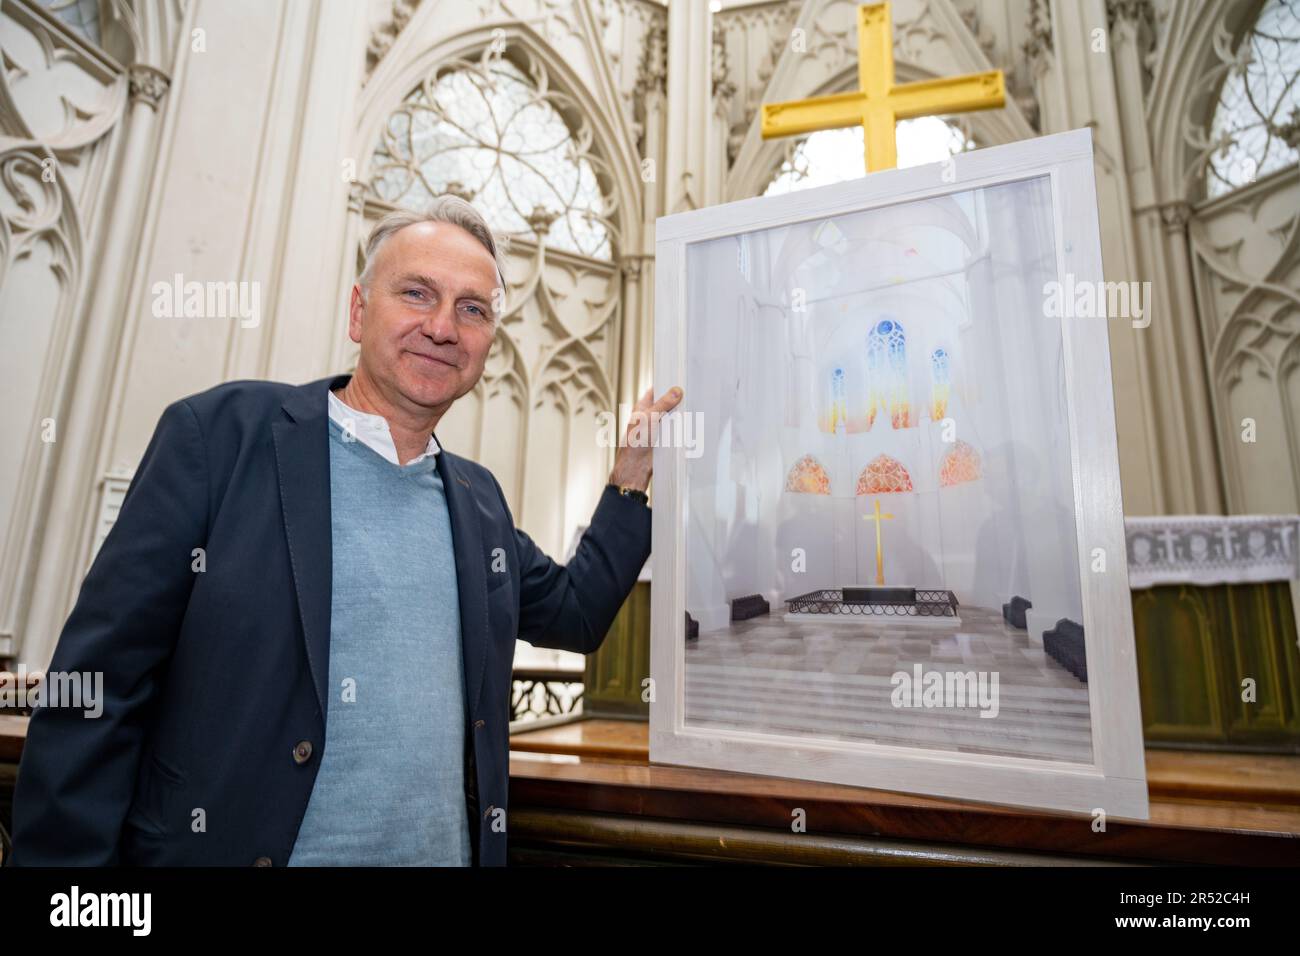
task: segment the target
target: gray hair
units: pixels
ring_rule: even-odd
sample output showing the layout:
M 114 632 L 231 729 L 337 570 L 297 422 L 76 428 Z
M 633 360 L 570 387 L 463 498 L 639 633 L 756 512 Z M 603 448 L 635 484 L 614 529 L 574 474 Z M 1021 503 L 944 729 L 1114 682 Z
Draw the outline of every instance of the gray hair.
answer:
M 408 226 L 426 222 L 446 223 L 463 229 L 480 242 L 492 257 L 497 273 L 498 282 L 503 294 L 506 288 L 501 269 L 501 261 L 495 236 L 485 219 L 471 203 L 455 195 L 445 194 L 436 198 L 422 211 L 398 210 L 383 217 L 371 230 L 365 247 L 365 265 L 357 281 L 364 291 L 368 292 L 372 276 L 372 270 L 380 248 L 391 236 Z

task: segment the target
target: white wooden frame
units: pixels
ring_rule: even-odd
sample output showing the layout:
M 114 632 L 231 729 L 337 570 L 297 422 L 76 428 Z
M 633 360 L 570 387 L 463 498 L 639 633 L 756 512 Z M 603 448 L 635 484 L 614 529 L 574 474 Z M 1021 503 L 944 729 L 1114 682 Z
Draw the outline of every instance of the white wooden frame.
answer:
M 651 674 L 656 692 L 650 708 L 650 760 L 656 762 L 814 780 L 986 802 L 1140 819 L 1149 817 L 1143 739 L 1136 669 L 1106 319 L 1061 319 L 1073 467 L 1078 558 L 1081 575 L 1093 762 L 1089 764 L 701 728 L 684 726 L 685 653 L 682 624 L 685 612 L 685 449 L 656 447 L 655 476 Z M 949 163 L 875 173 L 851 182 L 783 195 L 750 199 L 658 219 L 656 241 L 655 393 L 684 381 L 687 362 L 686 252 L 690 243 L 1049 175 L 1055 223 L 1058 277 L 1072 272 L 1077 282 L 1103 280 L 1090 130 L 1083 129 L 958 155 Z M 1092 573 L 1094 548 L 1105 549 L 1107 571 Z M 689 388 L 681 411 L 692 412 Z

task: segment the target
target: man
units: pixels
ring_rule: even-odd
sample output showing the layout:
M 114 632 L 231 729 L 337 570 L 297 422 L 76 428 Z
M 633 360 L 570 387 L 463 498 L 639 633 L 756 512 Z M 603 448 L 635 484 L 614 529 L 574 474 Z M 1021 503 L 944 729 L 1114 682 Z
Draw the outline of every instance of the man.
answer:
M 566 568 L 553 563 L 513 522 L 500 487 L 487 469 L 442 450 L 433 434 L 439 419 L 479 381 L 494 333 L 501 280 L 493 234 L 471 205 L 443 196 L 425 215 L 398 213 L 377 224 L 368 241 L 366 267 L 351 293 L 349 335 L 361 347 L 355 374 L 295 387 L 266 382 L 232 382 L 175 403 L 165 410 L 117 518 L 84 583 L 51 662 L 51 672 L 103 672 L 103 715 L 94 721 L 73 710 L 40 707 L 32 718 L 14 799 L 15 864 L 418 865 L 502 865 L 506 860 L 509 696 L 515 639 L 587 653 L 596 650 L 649 553 L 651 447 L 623 447 L 578 552 Z M 647 392 L 637 410 L 666 413 L 681 399 L 675 388 L 652 406 Z

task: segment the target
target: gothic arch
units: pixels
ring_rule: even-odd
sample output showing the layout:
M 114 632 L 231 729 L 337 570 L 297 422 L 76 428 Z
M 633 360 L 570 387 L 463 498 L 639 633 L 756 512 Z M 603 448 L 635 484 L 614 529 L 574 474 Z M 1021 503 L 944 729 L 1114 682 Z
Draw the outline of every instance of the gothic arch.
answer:
M 1296 214 L 1300 170 L 1293 164 L 1212 197 L 1207 188 L 1207 166 L 1217 145 L 1210 137 L 1225 82 L 1238 66 L 1243 47 L 1269 0 L 1233 0 L 1225 5 L 1196 0 L 1195 9 L 1178 21 L 1182 31 L 1171 34 L 1156 65 L 1149 101 L 1156 204 L 1175 256 L 1186 257 L 1188 290 L 1204 347 L 1203 366 L 1216 445 L 1220 484 L 1228 512 L 1293 510 L 1300 501 L 1300 443 L 1293 424 L 1300 418 L 1300 396 L 1288 383 L 1296 345 L 1300 300 L 1294 290 L 1300 263 L 1300 215 Z M 1242 442 L 1243 419 L 1256 421 L 1262 438 L 1256 444 Z M 1278 481 L 1278 470 L 1285 470 L 1290 481 Z
M 776 140 L 762 140 L 760 135 L 757 147 L 752 154 L 752 161 L 744 165 L 738 160 L 728 176 L 727 199 L 738 199 L 761 195 L 767 184 L 776 174 L 787 156 L 787 151 L 801 138 L 793 137 Z M 1019 137 L 1010 135 L 1013 131 L 1005 119 L 991 112 L 964 114 L 958 121 L 960 128 L 969 130 L 977 146 L 995 145 L 1034 135 L 1031 129 Z M 858 68 L 854 65 L 843 70 L 831 80 L 808 92 L 788 97 L 782 95 L 779 99 L 799 99 L 832 94 L 856 89 Z M 895 65 L 897 82 L 904 83 L 933 78 L 934 74 L 910 64 L 899 62 Z M 754 118 L 755 130 L 761 123 L 761 113 Z M 775 101 L 778 97 L 767 97 L 765 101 Z
M 15 139 L 0 149 L 0 179 L 7 197 L 0 209 L 0 312 L 10 321 L 0 321 L 0 344 L 10 359 L 23 356 L 22 368 L 6 367 L 6 389 L 11 398 L 7 426 L 0 433 L 11 453 L 0 475 L 0 544 L 0 633 L 21 636 L 30 593 L 26 588 L 42 545 L 54 475 L 62 449 L 60 442 L 75 379 L 77 349 L 72 346 L 83 330 L 86 311 L 78 307 L 84 276 L 86 242 L 75 199 L 62 175 L 45 182 L 42 173 L 57 161 L 55 152 L 43 143 Z M 26 305 L 39 300 L 43 307 L 34 314 Z M 43 433 L 49 423 L 56 429 L 52 437 Z M 38 298 L 33 292 L 42 287 L 49 293 Z
M 979 479 L 982 475 L 981 459 L 978 453 L 969 443 L 959 440 L 942 457 L 940 465 L 939 483 L 941 487 L 949 487 Z
M 895 458 L 886 454 L 880 454 L 870 461 L 860 472 L 855 490 L 855 496 L 878 494 L 909 492 L 914 490 L 912 479 L 906 468 Z
M 519 50 L 536 59 L 551 77 L 559 80 L 551 86 L 573 100 L 575 107 L 591 124 L 593 149 L 591 155 L 600 159 L 619 218 L 617 224 L 620 237 L 618 256 L 641 252 L 639 228 L 640 188 L 630 173 L 640 165 L 622 112 L 604 107 L 571 65 L 528 25 L 512 21 L 484 25 L 435 42 L 416 55 L 407 55 L 405 40 L 417 38 L 426 19 L 431 18 L 438 4 L 424 4 L 387 56 L 380 63 L 361 93 L 350 155 L 357 160 L 357 177 L 364 183 L 368 177 L 370 159 L 381 125 L 403 100 L 439 64 L 454 60 L 473 59 L 494 43 L 508 51 Z
M 442 4 L 426 2 L 401 32 L 362 90 L 351 141 L 357 176 L 350 203 L 348 257 L 362 244 L 369 222 L 391 207 L 372 192 L 380 130 L 427 78 L 454 69 L 489 70 L 502 59 L 512 64 L 559 114 L 597 177 L 610 241 L 607 254 L 595 255 L 564 249 L 545 239 L 551 219 L 525 218 L 530 230 L 511 234 L 502 253 L 507 298 L 482 386 L 449 412 L 447 430 L 497 473 L 518 521 L 548 550 L 561 553 L 580 509 L 583 490 L 571 491 L 571 484 L 607 474 L 611 452 L 586 435 L 600 413 L 612 411 L 616 400 L 624 316 L 622 262 L 642 254 L 641 198 L 630 128 L 599 68 L 582 72 L 529 22 L 485 22 L 460 31 L 437 15 Z M 572 38 L 586 36 L 586 5 L 575 5 Z M 341 294 L 345 296 L 354 272 L 349 258 Z M 582 79 L 590 72 L 598 89 Z M 593 63 L 604 55 L 592 48 Z
M 536 375 L 529 408 L 528 427 L 522 431 L 527 482 L 520 473 L 522 521 L 551 553 L 562 553 L 573 528 L 586 521 L 610 467 L 613 449 L 601 447 L 598 442 L 600 419 L 612 406 L 611 388 L 583 342 L 571 339 L 545 357 Z M 548 473 L 554 480 L 549 488 L 542 483 Z
M 831 495 L 831 484 L 829 476 L 825 469 L 815 457 L 810 454 L 801 457 L 789 470 L 784 487 L 786 492 L 804 494 Z
M 1163 46 L 1147 101 L 1151 108 L 1149 124 L 1157 195 L 1159 203 L 1196 202 L 1204 196 L 1201 160 L 1188 138 L 1189 128 L 1208 128 L 1227 69 L 1216 45 L 1216 37 L 1228 36 L 1234 44 L 1256 19 L 1268 0 L 1229 0 L 1225 8 L 1223 0 L 1194 0 L 1196 6 L 1179 19 L 1185 33 L 1179 37 L 1170 36 Z

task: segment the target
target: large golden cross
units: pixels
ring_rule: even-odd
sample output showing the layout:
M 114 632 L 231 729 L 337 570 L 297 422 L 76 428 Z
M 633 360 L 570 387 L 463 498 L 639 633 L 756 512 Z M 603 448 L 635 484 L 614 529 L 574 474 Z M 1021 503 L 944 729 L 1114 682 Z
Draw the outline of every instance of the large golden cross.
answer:
M 881 512 L 879 498 L 874 500 L 874 513 L 864 515 L 864 520 L 875 522 L 876 544 L 876 585 L 884 585 L 883 566 L 883 557 L 881 533 L 881 519 L 893 519 L 894 515 Z
M 796 101 L 763 105 L 761 131 L 763 139 L 782 137 L 861 124 L 864 128 L 866 171 L 872 172 L 897 166 L 895 127 L 897 120 L 1002 107 L 1006 104 L 1003 71 L 997 70 L 896 85 L 894 81 L 893 42 L 889 2 L 864 4 L 858 8 L 859 90 Z

